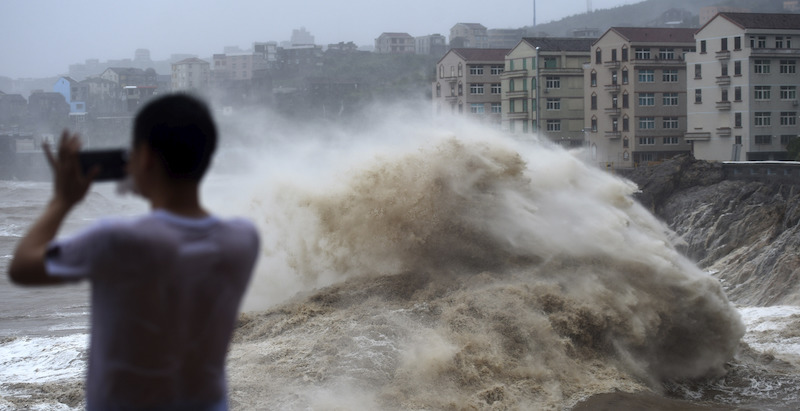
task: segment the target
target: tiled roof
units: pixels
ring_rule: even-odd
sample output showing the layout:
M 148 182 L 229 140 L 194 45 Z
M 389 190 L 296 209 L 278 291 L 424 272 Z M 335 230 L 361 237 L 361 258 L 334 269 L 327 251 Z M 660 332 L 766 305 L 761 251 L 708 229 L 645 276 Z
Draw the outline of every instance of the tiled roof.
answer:
M 473 29 L 486 29 L 486 27 L 479 23 L 458 23 L 455 25 L 463 25 Z
M 461 56 L 466 61 L 504 61 L 507 53 L 510 52 L 510 49 L 472 48 L 455 48 L 450 50 Z
M 716 17 L 722 17 L 745 29 L 759 29 L 800 30 L 800 14 L 770 13 L 751 13 L 721 12 Z
M 387 36 L 394 37 L 413 37 L 409 34 L 404 32 L 403 33 L 397 32 L 385 32 L 381 34 L 381 37 Z
M 697 29 L 693 28 L 665 28 L 643 27 L 613 27 L 608 30 L 613 30 L 628 41 L 633 42 L 671 43 L 695 43 L 694 35 Z
M 591 49 L 591 45 L 597 40 L 594 38 L 583 38 L 561 37 L 526 37 L 522 39 L 533 47 L 539 47 L 540 51 L 582 51 L 589 52 Z
M 206 61 L 195 57 L 191 57 L 177 62 L 172 64 L 176 65 L 181 64 L 200 63 L 210 64 Z

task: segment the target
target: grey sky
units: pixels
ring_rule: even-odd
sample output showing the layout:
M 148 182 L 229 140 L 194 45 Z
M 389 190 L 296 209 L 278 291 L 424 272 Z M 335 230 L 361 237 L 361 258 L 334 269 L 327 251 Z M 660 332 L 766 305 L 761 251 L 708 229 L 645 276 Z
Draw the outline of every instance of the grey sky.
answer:
M 440 33 L 447 36 L 451 27 L 457 22 L 477 22 L 489 28 L 514 28 L 530 25 L 533 19 L 533 0 L 399 0 L 388 2 L 372 0 L 290 0 L 286 2 L 246 0 L 137 0 L 120 2 L 104 0 L 75 0 L 68 2 L 53 0 L 0 0 L 0 47 L 3 57 L 0 61 L 0 75 L 14 78 L 52 76 L 66 73 L 70 64 L 84 62 L 88 57 L 102 60 L 132 58 L 136 48 L 148 48 L 154 61 L 165 59 L 174 53 L 188 53 L 206 57 L 222 52 L 225 46 L 250 47 L 254 41 L 288 41 L 293 29 L 304 27 L 314 36 L 317 44 L 325 44 L 352 41 L 359 45 L 371 45 L 382 32 L 407 32 L 413 36 Z M 537 23 L 543 23 L 586 11 L 587 0 L 537 0 Z M 593 10 L 637 2 L 633 0 L 592 0 Z

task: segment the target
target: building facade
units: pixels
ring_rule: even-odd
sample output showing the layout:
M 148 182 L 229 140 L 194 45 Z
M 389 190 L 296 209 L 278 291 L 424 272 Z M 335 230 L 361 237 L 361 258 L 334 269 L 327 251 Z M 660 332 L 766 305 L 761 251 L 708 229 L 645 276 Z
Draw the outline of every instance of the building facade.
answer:
M 506 55 L 504 72 L 502 76 L 502 121 L 503 129 L 515 134 L 538 133 L 564 146 L 581 146 L 584 141 L 584 96 L 583 65 L 588 62 L 590 46 L 595 39 L 579 38 L 532 37 L 523 39 Z
M 431 34 L 431 35 L 415 37 L 416 45 L 415 50 L 416 54 L 425 55 L 442 56 L 446 53 L 448 49 L 446 37 L 440 34 Z
M 449 42 L 451 48 L 489 48 L 490 46 L 487 28 L 481 24 L 477 23 L 457 23 L 451 28 Z
M 375 41 L 375 52 L 383 54 L 414 54 L 415 52 L 416 43 L 414 37 L 407 33 L 397 33 L 383 32 Z
M 480 120 L 499 125 L 502 118 L 502 105 L 501 76 L 503 72 L 505 56 L 509 49 L 480 49 L 458 48 L 449 50 L 437 63 L 437 77 L 432 90 L 434 110 L 438 114 L 447 114 L 468 115 Z
M 172 64 L 171 81 L 171 89 L 175 91 L 204 91 L 208 89 L 210 80 L 210 63 L 204 60 L 197 58 L 188 58 Z
M 696 29 L 678 28 L 611 27 L 591 47 L 591 61 L 584 67 L 586 92 L 584 125 L 593 160 L 607 167 L 631 167 L 657 161 L 690 151 L 692 146 L 683 138 L 687 128 L 686 59 L 695 49 L 693 34 Z
M 690 72 L 687 88 L 691 101 L 688 110 L 688 131 L 685 138 L 693 143 L 693 152 L 697 158 L 720 161 L 731 160 L 781 160 L 786 158 L 786 145 L 800 134 L 797 117 L 799 112 L 797 89 L 800 84 L 797 67 L 800 56 L 800 14 L 720 13 L 699 30 L 695 35 L 697 52 L 687 57 L 687 66 Z

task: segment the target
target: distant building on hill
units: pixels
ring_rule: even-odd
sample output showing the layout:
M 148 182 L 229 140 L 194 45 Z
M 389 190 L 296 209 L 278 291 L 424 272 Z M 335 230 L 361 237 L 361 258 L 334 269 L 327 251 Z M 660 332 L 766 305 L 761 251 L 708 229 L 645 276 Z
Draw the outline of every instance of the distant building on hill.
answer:
M 375 41 L 375 52 L 383 54 L 414 54 L 416 45 L 414 37 L 407 33 L 401 33 L 383 32 Z

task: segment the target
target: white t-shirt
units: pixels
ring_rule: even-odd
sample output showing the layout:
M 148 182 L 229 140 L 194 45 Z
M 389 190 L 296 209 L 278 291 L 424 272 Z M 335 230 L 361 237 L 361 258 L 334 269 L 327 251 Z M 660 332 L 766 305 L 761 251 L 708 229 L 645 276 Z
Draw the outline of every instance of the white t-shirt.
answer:
M 103 219 L 73 237 L 54 241 L 47 252 L 46 268 L 49 275 L 69 280 L 90 279 L 92 286 L 92 301 L 90 354 L 86 389 L 87 409 L 227 409 L 225 359 L 242 298 L 250 279 L 259 249 L 258 234 L 252 223 L 242 219 L 223 220 L 215 217 L 187 218 L 156 209 L 152 213 L 133 219 Z

